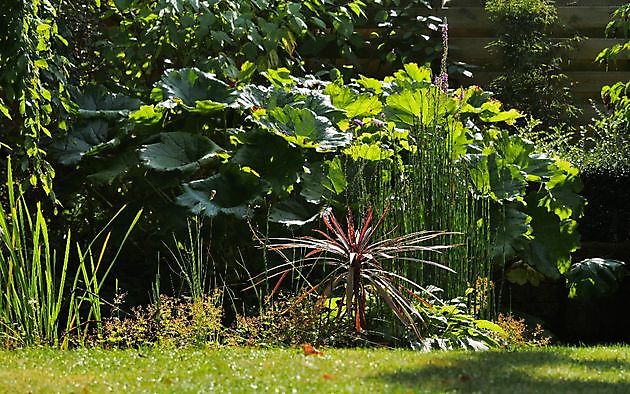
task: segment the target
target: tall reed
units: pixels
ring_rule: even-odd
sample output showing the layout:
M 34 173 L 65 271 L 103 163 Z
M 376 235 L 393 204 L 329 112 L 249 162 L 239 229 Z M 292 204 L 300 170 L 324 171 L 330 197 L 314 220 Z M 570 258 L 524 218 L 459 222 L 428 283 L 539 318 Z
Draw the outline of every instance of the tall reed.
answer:
M 13 181 L 10 159 L 7 174 L 7 209 L 0 209 L 0 292 L 0 344 L 19 346 L 31 344 L 42 344 L 59 345 L 59 323 L 69 258 L 71 240 L 70 231 L 66 235 L 65 250 L 62 257 L 58 258 L 57 252 L 50 247 L 48 229 L 40 204 L 36 205 L 35 211 L 31 213 L 19 188 Z M 60 277 L 55 276 L 59 269 Z
M 100 329 L 102 302 L 100 296 L 100 291 L 113 265 L 117 259 L 130 233 L 140 217 L 142 211 L 138 212 L 118 246 L 112 259 L 106 260 L 106 251 L 111 235 L 107 229 L 125 208 L 120 210 L 85 248 L 76 243 L 77 269 L 73 281 L 69 281 L 68 274 L 72 250 L 71 233 L 68 229 L 65 238 L 65 247 L 61 254 L 51 246 L 47 223 L 41 205 L 37 203 L 34 212 L 30 209 L 19 186 L 14 181 L 9 158 L 6 185 L 7 207 L 0 207 L 0 346 L 46 345 L 68 347 L 71 334 L 77 334 L 73 337 L 83 344 L 92 326 Z M 67 311 L 66 335 L 61 336 L 60 322 Z M 104 238 L 97 256 L 93 251 L 96 241 Z
M 377 210 L 384 210 L 387 205 L 392 207 L 383 227 L 385 232 L 391 231 L 398 236 L 423 230 L 438 230 L 462 233 L 450 241 L 462 245 L 445 251 L 435 260 L 457 271 L 452 273 L 426 266 L 400 261 L 393 262 L 390 269 L 417 283 L 434 284 L 444 290 L 444 296 L 451 297 L 464 295 L 468 288 L 475 288 L 476 292 L 484 292 L 488 289 L 476 289 L 479 278 L 489 278 L 491 274 L 489 224 L 489 201 L 473 198 L 464 166 L 454 159 L 452 137 L 459 121 L 457 116 L 445 115 L 440 109 L 445 100 L 451 100 L 438 86 L 420 89 L 421 107 L 429 107 L 433 113 L 420 115 L 409 129 L 409 138 L 417 149 L 404 153 L 401 164 L 396 160 L 382 160 L 373 162 L 347 160 L 348 174 L 355 174 L 348 191 L 348 201 L 358 202 L 358 209 L 365 212 L 371 205 Z M 470 296 L 472 306 L 484 316 L 492 315 L 492 304 L 472 305 L 479 302 L 480 297 Z M 420 252 L 419 258 L 428 258 Z M 486 294 L 485 300 L 493 299 Z

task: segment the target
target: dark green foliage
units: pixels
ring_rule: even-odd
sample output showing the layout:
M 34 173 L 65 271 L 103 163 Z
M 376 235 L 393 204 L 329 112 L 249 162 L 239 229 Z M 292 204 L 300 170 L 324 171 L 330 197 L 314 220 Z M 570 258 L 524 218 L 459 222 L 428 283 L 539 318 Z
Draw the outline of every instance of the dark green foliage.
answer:
M 592 258 L 573 264 L 566 274 L 569 291 L 569 298 L 578 297 L 582 298 L 595 297 L 606 295 L 613 292 L 619 288 L 619 284 L 623 278 L 627 273 L 624 262 L 610 259 Z
M 490 44 L 490 49 L 496 52 L 500 59 L 501 73 L 491 84 L 491 89 L 495 90 L 500 100 L 541 120 L 546 127 L 555 126 L 559 123 L 573 121 L 580 111 L 573 103 L 566 75 L 562 71 L 562 52 L 572 49 L 579 41 L 579 37 L 558 42 L 551 41 L 550 30 L 560 28 L 556 6 L 550 0 L 490 0 L 485 3 L 485 8 L 497 29 L 498 38 Z
M 88 49 L 94 53 L 100 54 L 100 62 L 92 65 L 91 81 L 121 88 L 133 95 L 142 94 L 168 69 L 180 69 L 188 67 L 197 67 L 207 71 L 213 70 L 234 81 L 243 81 L 249 79 L 254 68 L 261 70 L 286 66 L 294 70 L 303 69 L 300 45 L 306 39 L 317 41 L 323 39 L 331 32 L 340 36 L 338 44 L 347 46 L 345 39 L 354 33 L 354 20 L 364 15 L 364 2 L 299 1 L 257 0 L 238 1 L 230 0 L 206 1 L 121 0 L 110 2 L 102 2 L 99 7 L 90 7 L 100 36 Z M 244 71 L 240 70 L 241 65 L 247 61 L 252 67 Z

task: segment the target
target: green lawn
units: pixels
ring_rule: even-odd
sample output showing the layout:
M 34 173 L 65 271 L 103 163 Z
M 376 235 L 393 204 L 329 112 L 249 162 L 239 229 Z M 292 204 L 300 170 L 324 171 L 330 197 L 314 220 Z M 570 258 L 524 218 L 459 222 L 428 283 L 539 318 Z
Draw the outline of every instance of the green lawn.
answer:
M 392 393 L 443 392 L 447 391 L 576 393 L 581 392 L 597 393 L 604 392 L 630 393 L 630 347 L 555 348 L 515 352 L 448 352 L 422 353 L 404 350 L 344 350 L 334 349 L 326 350 L 323 356 L 305 356 L 297 349 L 263 350 L 252 349 L 190 350 L 154 350 L 132 351 L 80 350 L 64 352 L 48 349 L 30 349 L 15 351 L 0 351 L 0 392 L 15 393 L 73 392 L 78 393 L 107 392 L 245 392 Z

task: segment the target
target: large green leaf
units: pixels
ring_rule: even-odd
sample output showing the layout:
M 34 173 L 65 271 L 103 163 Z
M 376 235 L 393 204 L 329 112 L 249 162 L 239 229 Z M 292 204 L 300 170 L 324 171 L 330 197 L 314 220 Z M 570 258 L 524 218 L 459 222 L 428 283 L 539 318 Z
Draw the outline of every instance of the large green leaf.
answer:
M 347 189 L 348 183 L 345 176 L 340 158 L 337 156 L 331 160 L 327 160 L 325 163 L 328 169 L 326 179 L 321 183 L 325 188 L 337 195 L 341 193 Z
M 181 103 L 187 109 L 194 112 L 207 113 L 211 113 L 226 107 L 235 103 L 238 94 L 224 82 L 216 78 L 214 74 L 204 72 L 196 68 L 183 68 L 185 69 L 172 70 L 165 73 L 152 92 L 152 98 L 156 100 L 162 101 L 165 106 L 173 106 Z
M 343 170 L 341 161 L 337 156 L 333 160 L 318 162 L 313 160 L 305 164 L 305 172 L 300 176 L 301 189 L 300 194 L 307 202 L 315 204 L 320 204 L 326 200 L 333 199 L 347 188 L 348 183 Z
M 527 183 L 525 176 L 518 166 L 507 163 L 495 152 L 488 153 L 490 154 L 482 153 L 469 154 L 464 157 L 468 165 L 468 171 L 476 193 L 482 196 L 490 196 L 497 201 L 512 201 L 520 199 L 525 194 L 525 190 Z
M 407 126 L 414 126 L 420 124 L 420 119 L 421 113 L 428 113 L 428 102 L 423 95 L 425 91 L 419 90 L 412 91 L 406 90 L 402 92 L 388 96 L 386 100 L 387 105 L 385 109 L 385 112 L 388 118 L 394 122 L 401 123 Z
M 286 105 L 294 105 L 301 101 L 301 97 L 296 97 L 296 93 L 295 89 L 289 90 L 258 85 L 247 85 L 239 92 L 237 100 L 238 105 L 245 109 L 259 109 L 257 108 L 271 109 L 277 107 L 282 107 Z
M 548 178 L 554 174 L 553 167 L 554 160 L 546 155 L 535 152 L 535 145 L 531 142 L 517 135 L 510 135 L 503 131 L 494 145 L 506 164 L 509 163 L 518 166 L 523 172 L 527 174 L 527 179 L 531 181 L 540 181 L 550 179 Z
M 286 199 L 276 204 L 272 205 L 268 217 L 270 221 L 283 224 L 289 226 L 301 226 L 313 222 L 319 218 L 319 205 L 311 204 L 298 198 L 292 198 L 290 199 Z
M 506 273 L 506 279 L 512 283 L 515 283 L 519 285 L 524 285 L 528 283 L 534 286 L 538 286 L 545 277 L 537 271 L 532 268 L 527 264 L 520 262 L 511 265 Z
M 336 123 L 344 117 L 344 111 L 333 105 L 330 97 L 318 91 L 307 89 L 302 92 L 304 96 L 303 101 L 303 107 L 311 110 L 316 114 L 330 119 L 334 123 Z
M 248 167 L 254 170 L 264 181 L 269 183 L 273 192 L 279 195 L 287 195 L 290 189 L 298 179 L 298 175 L 302 170 L 304 162 L 304 158 L 300 149 L 293 146 L 283 139 L 267 132 L 254 132 L 247 134 L 244 144 L 240 146 L 234 155 L 232 162 L 244 167 Z
M 66 165 L 73 165 L 78 163 L 84 156 L 94 154 L 119 145 L 119 140 L 112 135 L 112 131 L 107 122 L 100 120 L 92 120 L 84 126 L 76 128 L 69 132 L 67 136 L 61 140 L 54 142 L 49 148 L 49 154 L 53 157 L 60 163 Z
M 427 88 L 411 90 L 402 90 L 401 92 L 389 95 L 386 100 L 386 105 L 384 112 L 390 120 L 405 126 L 428 125 L 433 125 L 441 122 L 444 116 L 449 109 L 450 99 L 442 92 L 437 88 L 433 86 Z
M 579 234 L 577 230 L 577 221 L 569 219 L 561 220 L 554 212 L 550 212 L 546 207 L 538 205 L 542 197 L 539 192 L 530 192 L 526 198 L 527 208 L 526 212 L 532 217 L 531 225 L 533 238 L 527 245 L 524 251 L 525 262 L 546 276 L 555 279 L 568 270 L 571 263 L 571 255 L 579 246 Z
M 359 144 L 354 144 L 347 148 L 343 151 L 345 155 L 351 156 L 353 160 L 357 160 L 361 159 L 369 161 L 379 161 L 387 159 L 393 156 L 395 153 L 393 150 L 382 146 L 382 144 L 375 142 L 376 143 L 366 144 L 365 143 Z
M 569 287 L 569 298 L 577 297 L 584 298 L 602 296 L 613 292 L 617 290 L 621 281 L 626 274 L 625 263 L 617 260 L 597 258 L 590 258 L 572 265 L 570 269 L 566 272 L 567 283 Z
M 364 94 L 358 96 L 350 103 L 344 108 L 346 111 L 347 118 L 363 117 L 375 115 L 380 114 L 382 110 L 382 105 L 380 101 L 378 96 L 373 95 L 369 94 Z
M 189 173 L 195 172 L 202 166 L 213 159 L 223 149 L 208 138 L 200 135 L 184 132 L 160 133 L 160 142 L 142 146 L 139 150 L 139 155 L 142 162 L 146 167 L 159 171 L 177 171 Z
M 317 115 L 312 109 L 302 108 L 295 108 L 286 104 L 284 107 L 277 107 L 270 110 L 269 115 L 259 119 L 260 123 L 289 142 L 305 148 L 316 148 L 324 150 L 332 150 L 341 147 L 347 146 L 350 142 L 352 137 L 351 133 L 343 132 L 337 129 L 327 117 Z
M 541 199 L 541 204 L 557 215 L 562 219 L 566 219 L 571 218 L 576 219 L 582 216 L 584 207 L 586 202 L 584 198 L 578 194 L 582 188 L 582 184 L 578 174 L 578 170 L 568 162 L 561 160 L 556 160 L 554 163 L 555 171 L 553 175 L 545 185 L 547 193 Z
M 205 179 L 187 183 L 183 185 L 183 193 L 176 198 L 177 204 L 188 208 L 194 214 L 203 214 L 211 218 L 215 217 L 221 214 L 235 216 L 242 219 L 250 216 L 255 202 L 260 198 L 264 190 L 262 181 L 253 174 L 244 172 L 231 167 L 220 173 Z
M 136 152 L 130 149 L 122 152 L 118 152 L 106 160 L 99 160 L 97 164 L 98 166 L 96 170 L 86 177 L 87 179 L 96 184 L 111 184 L 118 179 L 133 171 L 134 169 L 139 168 L 140 164 Z
M 492 215 L 498 223 L 495 227 L 496 234 L 493 239 L 492 250 L 492 255 L 495 260 L 500 261 L 508 260 L 522 250 L 531 230 L 530 224 L 531 219 L 527 214 L 519 210 L 514 205 L 504 205 L 492 211 Z
M 78 107 L 78 116 L 85 118 L 118 119 L 128 116 L 130 112 L 138 109 L 141 105 L 140 100 L 120 94 L 111 93 L 103 88 L 92 87 L 87 89 L 83 92 L 75 97 L 75 102 Z

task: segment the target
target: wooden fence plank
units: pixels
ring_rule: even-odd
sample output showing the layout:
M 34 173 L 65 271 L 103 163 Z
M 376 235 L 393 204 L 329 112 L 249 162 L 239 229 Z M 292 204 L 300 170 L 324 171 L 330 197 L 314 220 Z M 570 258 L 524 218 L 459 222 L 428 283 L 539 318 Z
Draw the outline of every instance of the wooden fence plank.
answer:
M 494 39 L 488 38 L 464 37 L 451 37 L 449 41 L 449 53 L 452 59 L 461 59 L 473 64 L 492 64 L 496 63 L 497 55 L 493 53 L 486 47 Z M 570 52 L 566 58 L 578 62 L 593 62 L 598 53 L 604 48 L 611 46 L 617 43 L 624 43 L 628 41 L 623 39 L 589 38 L 580 43 L 575 51 Z M 626 54 L 618 59 L 621 60 L 626 60 L 630 59 L 630 55 Z M 557 43 L 564 39 L 553 39 Z
M 452 7 L 439 10 L 437 16 L 448 17 L 449 29 L 452 35 L 459 35 L 483 37 L 490 37 L 495 35 L 495 27 L 482 7 Z M 588 31 L 589 36 L 594 36 L 603 37 L 604 33 L 604 29 L 616 7 L 604 6 L 594 6 L 592 7 L 558 7 L 558 15 L 561 23 L 565 25 L 568 30 L 563 35 L 569 35 L 571 31 Z M 560 30 L 555 33 L 561 34 Z

